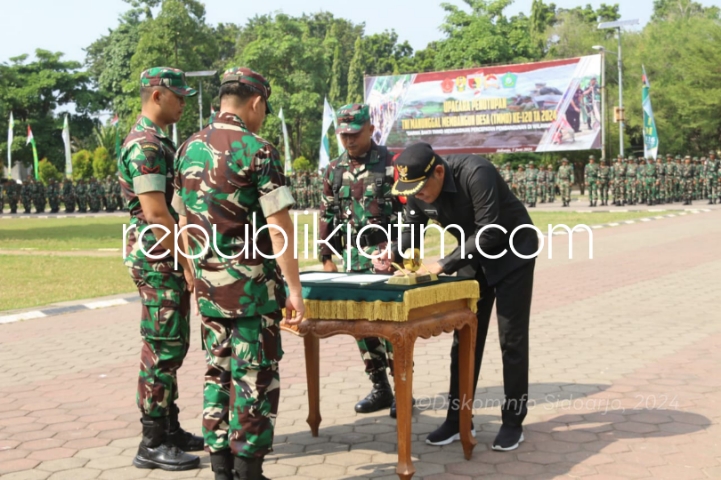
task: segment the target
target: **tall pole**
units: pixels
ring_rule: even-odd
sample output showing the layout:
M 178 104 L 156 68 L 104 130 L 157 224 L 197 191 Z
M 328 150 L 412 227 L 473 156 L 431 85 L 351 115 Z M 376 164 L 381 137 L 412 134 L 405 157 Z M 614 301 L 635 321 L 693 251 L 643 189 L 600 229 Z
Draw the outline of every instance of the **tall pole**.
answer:
M 619 104 L 620 116 L 621 116 L 619 124 L 620 153 L 621 156 L 624 156 L 624 117 L 625 117 L 623 109 L 623 92 L 622 69 L 622 58 L 621 35 L 621 29 L 620 25 L 617 29 L 618 37 L 618 62 L 619 84 Z
M 203 131 L 203 123 L 202 92 L 202 80 L 199 80 L 199 93 L 198 97 L 199 115 L 199 129 Z
M 602 89 L 601 121 L 602 145 L 602 158 L 608 159 L 606 149 L 606 84 L 605 71 L 606 65 L 605 61 L 606 55 L 605 49 L 601 49 L 602 63 L 601 79 Z

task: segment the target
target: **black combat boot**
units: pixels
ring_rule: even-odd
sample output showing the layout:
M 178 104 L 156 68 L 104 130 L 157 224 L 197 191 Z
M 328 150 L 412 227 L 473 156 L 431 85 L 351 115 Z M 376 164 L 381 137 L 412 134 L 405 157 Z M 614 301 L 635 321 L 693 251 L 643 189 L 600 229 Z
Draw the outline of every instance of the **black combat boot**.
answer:
M 143 415 L 142 422 L 142 439 L 136 456 L 133 460 L 133 465 L 138 468 L 153 469 L 157 468 L 169 471 L 182 471 L 197 468 L 200 462 L 199 457 L 185 453 L 167 441 L 167 433 L 168 421 L 167 417 L 155 418 Z
M 214 480 L 234 480 L 233 475 L 234 459 L 232 454 L 228 448 L 219 452 L 210 452 L 210 458 L 211 468 L 214 473 Z
M 389 383 L 385 369 L 370 373 L 370 378 L 373 384 L 373 389 L 366 397 L 355 405 L 355 411 L 358 413 L 371 413 L 388 408 L 392 405 L 394 398 L 393 392 Z
M 204 447 L 204 441 L 203 437 L 197 436 L 183 430 L 180 425 L 178 417 L 179 415 L 179 409 L 176 404 L 170 405 L 168 427 L 168 434 L 167 439 L 170 444 L 186 452 L 195 451 L 202 451 Z
M 270 480 L 263 475 L 263 458 L 257 458 L 235 457 L 234 460 L 234 475 L 233 480 Z
M 390 417 L 396 419 L 397 417 L 396 400 L 394 399 L 390 408 Z M 416 401 L 413 397 L 412 400 L 412 406 L 415 406 L 416 402 Z

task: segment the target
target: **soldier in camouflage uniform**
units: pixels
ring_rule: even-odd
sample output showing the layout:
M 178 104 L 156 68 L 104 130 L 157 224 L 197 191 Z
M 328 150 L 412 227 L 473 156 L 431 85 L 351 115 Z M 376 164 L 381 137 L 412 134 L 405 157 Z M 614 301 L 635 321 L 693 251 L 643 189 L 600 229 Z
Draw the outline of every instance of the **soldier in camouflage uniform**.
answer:
M 125 264 L 139 291 L 142 304 L 140 330 L 143 342 L 136 400 L 142 415 L 143 436 L 133 464 L 139 468 L 160 468 L 166 470 L 187 470 L 199 466 L 199 458 L 183 452 L 202 450 L 204 440 L 183 430 L 179 423 L 177 371 L 181 366 L 189 348 L 190 330 L 190 290 L 192 286 L 192 271 L 185 257 L 177 257 L 182 269 L 175 269 L 173 258 L 175 251 L 172 235 L 167 236 L 158 247 L 154 248 L 159 230 L 148 230 L 149 225 L 162 225 L 172 232 L 179 218 L 172 205 L 175 146 L 163 130 L 180 119 L 185 105 L 185 98 L 198 93 L 187 86 L 184 73 L 175 69 L 156 67 L 142 72 L 140 79 L 142 109 L 137 121 L 123 143 L 118 162 L 118 169 L 123 192 L 130 208 L 130 225 L 136 227 L 129 232 L 125 254 Z M 168 250 L 172 255 L 157 259 L 150 256 L 158 257 Z
M 402 211 L 402 204 L 390 193 L 394 181 L 393 154 L 372 140 L 374 126 L 370 123 L 369 105 L 351 104 L 343 107 L 338 111 L 338 124 L 337 131 L 346 150 L 341 156 L 331 162 L 324 176 L 322 201 L 320 211 L 320 239 L 332 242 L 337 253 L 343 256 L 344 270 L 360 273 L 372 273 L 374 269 L 373 261 L 359 254 L 358 244 L 368 256 L 377 254 L 386 249 L 387 240 L 382 231 L 375 229 L 366 230 L 362 236 L 358 235 L 360 229 L 369 224 L 387 225 L 396 222 L 397 213 Z M 393 374 L 393 354 L 390 342 L 374 337 L 357 341 L 365 366 L 365 370 L 373 384 L 373 389 L 367 397 L 354 406 L 357 413 L 370 413 L 394 406 L 394 396 L 388 380 L 386 368 Z M 334 253 L 328 245 L 322 243 L 319 252 L 325 272 L 338 271 L 331 257 Z M 344 244 L 349 229 L 351 236 L 351 245 Z M 339 232 L 330 237 L 338 226 Z M 391 416 L 396 411 L 392 407 Z
M 101 186 L 97 180 L 94 177 L 90 179 L 90 184 L 88 188 L 88 201 L 89 211 L 95 213 L 100 212 L 102 205 L 102 195 Z
M 62 188 L 62 201 L 65 206 L 65 213 L 73 213 L 75 210 L 76 201 L 75 190 L 72 180 L 68 178 L 63 181 Z
M 121 185 L 120 184 L 117 176 L 113 176 L 111 183 L 112 184 L 111 191 L 114 198 L 114 202 L 117 209 L 122 210 L 126 209 L 125 203 L 126 204 L 124 197 L 122 195 Z
M 598 174 L 599 168 L 595 161 L 595 157 L 591 155 L 588 163 L 584 168 L 584 179 L 585 183 L 588 188 L 589 200 L 589 207 L 595 207 L 597 203 L 598 189 Z
M 44 213 L 47 200 L 46 202 L 45 188 L 41 181 L 37 180 L 33 180 L 31 184 L 32 186 L 32 193 L 33 199 L 32 201 L 35 208 L 35 213 Z
M 20 191 L 21 187 L 14 179 L 10 178 L 6 184 L 4 189 L 5 193 L 7 199 L 11 214 L 16 214 L 18 202 L 20 198 Z
M 60 188 L 55 179 L 51 179 L 48 181 L 47 194 L 48 202 L 50 206 L 50 213 L 59 213 L 60 195 Z
M 613 192 L 613 205 L 618 206 L 623 206 L 625 203 L 625 183 L 626 165 L 622 162 L 623 158 L 620 154 L 613 166 L 613 174 L 612 178 Z
M 638 190 L 637 167 L 634 157 L 629 157 L 626 167 L 626 200 L 629 205 L 635 205 L 638 201 Z
M 600 165 L 598 168 L 598 174 L 599 196 L 601 200 L 601 206 L 608 206 L 609 190 L 610 183 L 613 172 L 613 168 L 607 165 L 605 157 L 600 158 Z
M 513 181 L 513 172 L 512 172 L 510 163 L 505 163 L 500 171 L 501 176 L 509 187 L 510 188 L 512 187 Z
M 513 182 L 513 193 L 523 202 L 525 199 L 525 168 L 523 165 L 519 165 L 518 170 L 514 173 Z
M 535 207 L 537 199 L 538 193 L 538 181 L 539 171 L 535 167 L 535 162 L 529 162 L 525 174 L 525 180 L 524 178 L 526 193 L 526 200 L 528 207 Z
M 555 200 L 556 177 L 554 172 L 553 165 L 549 164 L 546 171 L 547 193 L 546 198 L 549 203 L 553 203 Z
M 638 185 L 637 189 L 638 195 L 638 202 L 642 204 L 647 203 L 645 175 L 646 171 L 645 166 L 645 159 L 641 156 L 637 156 L 636 177 Z
M 681 186 L 683 194 L 684 205 L 691 205 L 693 197 L 695 174 L 695 168 L 691 161 L 691 157 L 687 155 L 680 171 Z
M 26 214 L 30 214 L 32 206 L 32 188 L 30 184 L 30 179 L 26 179 L 22 182 L 21 191 L 21 201 L 23 205 L 25 215 Z
M 569 165 L 567 158 L 562 158 L 562 164 L 559 168 L 557 174 L 557 179 L 563 204 L 563 207 L 569 207 L 571 199 L 570 195 L 572 186 L 574 182 L 574 175 L 573 166 Z
M 79 213 L 86 213 L 87 209 L 87 200 L 88 202 L 87 194 L 88 188 L 85 179 L 80 178 L 77 182 L 75 189 L 75 193 L 77 204 L 77 208 Z
M 672 202 L 680 201 L 682 195 L 681 192 L 681 173 L 682 167 L 681 162 L 681 158 L 678 154 L 675 158 L 675 163 L 672 158 L 666 163 L 665 170 L 666 191 L 667 195 L 667 201 Z
M 703 189 L 704 191 L 704 169 L 698 157 L 693 157 L 694 170 L 695 174 L 694 180 L 695 182 L 694 199 L 697 200 L 704 198 Z
M 547 182 L 546 171 L 542 166 L 538 168 L 537 183 L 538 201 L 541 203 L 545 203 L 545 199 L 547 194 Z
M 719 188 L 719 163 L 716 158 L 715 152 L 711 151 L 710 150 L 705 171 L 705 179 L 708 204 L 715 204 L 718 196 Z
M 105 185 L 105 189 L 106 209 L 109 213 L 115 212 L 118 207 L 117 202 L 117 197 L 114 191 L 115 189 L 115 183 L 112 176 L 108 175 L 106 179 Z
M 657 169 L 653 157 L 648 157 L 644 166 L 645 195 L 647 204 L 649 205 L 654 205 L 657 201 L 658 194 L 657 190 L 658 186 Z
M 175 188 L 177 193 L 175 204 L 189 225 L 196 225 L 208 232 L 218 231 L 218 243 L 206 255 L 200 256 L 207 241 L 196 228 L 188 229 L 189 249 L 200 258 L 194 258 L 196 296 L 202 318 L 202 335 L 208 368 L 205 376 L 203 422 L 203 432 L 216 480 L 253 480 L 262 478 L 263 457 L 272 450 L 275 422 L 279 405 L 280 381 L 278 364 L 282 357 L 280 323 L 284 306 L 290 325 L 302 321 L 304 310 L 297 262 L 290 247 L 276 260 L 242 253 L 243 249 L 256 247 L 265 256 L 278 255 L 285 241 L 277 230 L 265 231 L 252 241 L 244 233 L 249 226 L 260 229 L 269 224 L 277 225 L 287 233 L 290 246 L 295 243 L 289 209 L 295 201 L 288 187 L 278 150 L 257 135 L 270 108 L 271 86 L 263 76 L 246 68 L 234 68 L 224 72 L 220 92 L 221 109 L 210 126 L 192 136 L 179 149 L 176 162 Z M 288 284 L 289 294 L 287 299 L 281 269 Z M 231 261 L 228 256 L 241 254 Z

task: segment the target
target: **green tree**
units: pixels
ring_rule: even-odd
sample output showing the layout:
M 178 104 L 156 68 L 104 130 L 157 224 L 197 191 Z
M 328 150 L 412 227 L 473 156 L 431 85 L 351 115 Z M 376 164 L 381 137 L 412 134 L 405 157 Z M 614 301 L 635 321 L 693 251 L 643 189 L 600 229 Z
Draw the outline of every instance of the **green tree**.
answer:
M 295 159 L 292 164 L 294 172 L 302 172 L 309 171 L 313 170 L 313 166 L 311 162 L 306 158 L 301 156 Z
M 117 171 L 117 164 L 113 156 L 111 156 L 105 146 L 99 146 L 93 153 L 92 168 L 94 177 L 103 180 L 109 175 L 114 175 Z
M 87 72 L 81 70 L 81 63 L 62 60 L 63 54 L 39 49 L 35 53 L 35 58 L 31 60 L 29 55 L 23 55 L 9 59 L 11 63 L 0 63 L 0 131 L 7 132 L 9 112 L 14 112 L 16 140 L 12 144 L 13 159 L 30 166 L 33 161 L 32 151 L 25 147 L 24 135 L 27 125 L 31 126 L 37 145 L 39 157 L 48 157 L 60 171 L 64 170 L 64 147 L 60 133 L 64 121 L 56 112 L 61 107 L 74 102 L 77 114 L 70 117 L 74 135 L 83 136 L 89 135 L 95 122 L 89 115 L 98 105 L 98 94 L 90 90 L 90 78 Z M 0 151 L 7 151 L 7 142 L 3 136 Z
M 47 185 L 50 179 L 54 179 L 59 181 L 63 179 L 64 175 L 58 171 L 54 164 L 49 161 L 44 157 L 38 164 L 38 172 L 40 180 L 43 184 Z
M 73 177 L 74 180 L 85 179 L 90 179 L 93 175 L 93 154 L 87 150 L 81 150 L 72 155 Z

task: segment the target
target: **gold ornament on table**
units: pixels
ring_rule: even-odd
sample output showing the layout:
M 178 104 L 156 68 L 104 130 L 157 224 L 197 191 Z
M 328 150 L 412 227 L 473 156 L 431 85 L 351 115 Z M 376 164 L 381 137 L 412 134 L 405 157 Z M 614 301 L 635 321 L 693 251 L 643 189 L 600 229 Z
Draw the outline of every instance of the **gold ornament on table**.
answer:
M 428 271 L 423 264 L 420 255 L 419 249 L 406 249 L 404 256 L 410 258 L 404 258 L 403 267 L 395 263 L 391 264 L 404 275 L 394 275 L 388 280 L 387 284 L 392 285 L 403 285 L 407 286 L 434 282 L 438 280 L 438 276 Z M 425 273 L 419 273 L 420 269 L 425 270 Z

